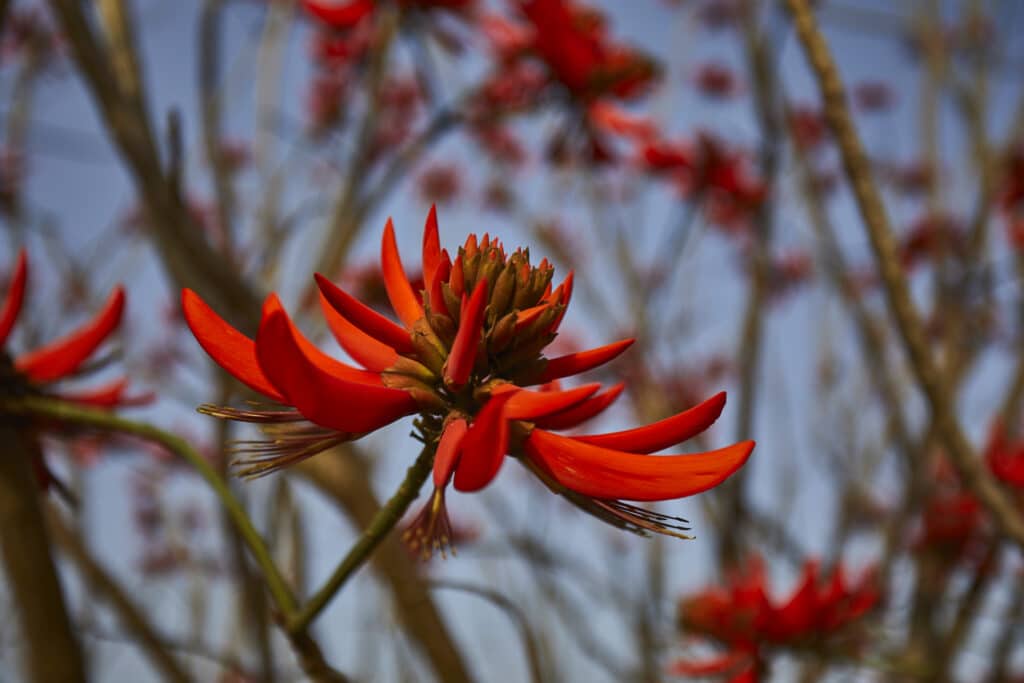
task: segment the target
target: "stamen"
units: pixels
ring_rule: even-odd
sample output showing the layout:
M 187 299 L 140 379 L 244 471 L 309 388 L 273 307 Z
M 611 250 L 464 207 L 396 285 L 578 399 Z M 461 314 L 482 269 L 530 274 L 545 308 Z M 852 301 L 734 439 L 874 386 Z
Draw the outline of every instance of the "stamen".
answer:
M 249 410 L 211 404 L 202 404 L 196 410 L 203 414 L 222 419 L 262 424 L 284 423 L 305 421 L 304 417 L 296 410 L 291 408 L 285 409 L 264 409 L 256 408 L 259 404 L 253 403 L 254 408 Z
M 352 435 L 329 430 L 310 424 L 297 425 L 287 423 L 262 425 L 261 429 L 268 438 L 251 440 L 237 440 L 230 443 L 228 452 L 237 456 L 231 464 L 236 470 L 236 475 L 248 479 L 259 478 L 295 464 L 351 439 Z
M 690 530 L 688 519 L 664 514 L 656 511 L 615 500 L 608 500 L 592 499 L 593 503 L 624 523 L 627 530 L 643 535 L 647 531 L 691 541 L 694 537 L 683 533 Z
M 453 538 L 452 529 L 445 505 L 443 488 L 435 488 L 431 498 L 405 530 L 402 536 L 402 540 L 413 555 L 418 556 L 423 561 L 429 560 L 435 551 L 439 551 L 443 559 L 447 559 L 447 554 L 449 550 L 454 558 L 458 553 L 452 544 Z

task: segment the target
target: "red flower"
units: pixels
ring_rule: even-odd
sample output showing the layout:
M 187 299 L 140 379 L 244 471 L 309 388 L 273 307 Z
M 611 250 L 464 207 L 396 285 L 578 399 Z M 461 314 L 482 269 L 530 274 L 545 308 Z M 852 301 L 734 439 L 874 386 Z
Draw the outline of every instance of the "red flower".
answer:
M 561 83 L 575 96 L 585 99 L 608 95 L 625 99 L 640 94 L 655 78 L 657 71 L 654 61 L 629 47 L 611 42 L 606 35 L 603 17 L 594 11 L 559 0 L 522 0 L 520 8 L 534 29 L 531 49 L 547 66 L 553 79 Z
M 22 395 L 26 393 L 49 393 L 48 388 L 52 383 L 71 377 L 118 326 L 123 312 L 125 298 L 123 289 L 119 286 L 113 290 L 104 306 L 95 317 L 68 335 L 37 349 L 23 353 L 12 359 L 6 347 L 7 340 L 17 320 L 23 304 L 28 277 L 28 261 L 26 252 L 22 250 L 19 254 L 13 275 L 0 310 L 0 356 L 3 366 L 0 370 L 0 392 L 10 395 Z M 127 398 L 124 394 L 128 381 L 122 378 L 93 389 L 58 393 L 59 398 L 82 404 L 105 407 L 146 402 L 141 397 Z
M 878 81 L 865 81 L 855 85 L 853 89 L 853 98 L 859 109 L 865 112 L 877 112 L 887 110 L 893 105 L 895 98 L 893 90 L 888 84 Z
M 700 66 L 694 76 L 694 83 L 700 93 L 708 97 L 722 99 L 728 99 L 740 92 L 740 85 L 733 71 L 724 65 L 713 63 L 708 63 Z
M 985 453 L 985 458 L 989 468 L 995 477 L 1015 488 L 1024 489 L 1024 440 L 1011 441 L 1006 428 L 1000 419 L 993 423 Z
M 853 584 L 849 584 L 843 567 L 838 565 L 827 581 L 820 576 L 817 561 L 806 561 L 798 585 L 787 599 L 776 602 L 767 597 L 765 563 L 755 556 L 745 572 L 734 575 L 727 588 L 713 587 L 680 602 L 680 623 L 685 631 L 706 637 L 727 648 L 726 654 L 701 663 L 681 662 L 672 669 L 675 673 L 692 674 L 702 669 L 706 674 L 727 673 L 736 675 L 731 680 L 757 681 L 757 674 L 768 647 L 815 645 L 837 632 L 853 625 L 880 601 L 874 572 L 869 570 Z
M 338 343 L 362 368 L 345 364 L 321 352 L 296 329 L 274 294 L 267 299 L 255 341 L 224 323 L 191 289 L 183 292 L 185 318 L 201 345 L 222 367 L 260 394 L 287 407 L 250 410 L 204 406 L 203 413 L 262 424 L 272 439 L 253 448 L 240 473 L 256 477 L 380 428 L 407 415 L 418 414 L 417 427 L 423 442 L 436 447 L 433 495 L 407 534 L 407 540 L 426 554 L 451 542 L 443 495 L 449 483 L 465 493 L 480 490 L 495 478 L 507 454 L 515 456 L 548 487 L 598 518 L 638 533 L 653 531 L 678 536 L 678 521 L 623 502 L 666 500 L 695 494 L 717 485 L 744 464 L 754 445 L 750 440 L 704 454 L 649 456 L 708 429 L 725 407 L 724 393 L 653 425 L 611 434 L 565 437 L 548 430 L 573 428 L 606 408 L 621 391 L 620 385 L 600 394 L 596 383 L 565 390 L 536 391 L 523 388 L 578 374 L 609 362 L 633 343 L 628 339 L 591 350 L 546 359 L 542 352 L 555 337 L 572 292 L 572 272 L 559 287 L 552 287 L 553 268 L 545 260 L 533 267 L 525 249 L 507 255 L 500 241 L 470 235 L 453 259 L 439 244 L 436 213 L 430 210 L 423 241 L 423 291 L 416 292 L 406 276 L 390 220 L 385 228 L 382 247 L 382 269 L 386 291 L 400 324 L 366 306 L 318 274 L 322 311 Z

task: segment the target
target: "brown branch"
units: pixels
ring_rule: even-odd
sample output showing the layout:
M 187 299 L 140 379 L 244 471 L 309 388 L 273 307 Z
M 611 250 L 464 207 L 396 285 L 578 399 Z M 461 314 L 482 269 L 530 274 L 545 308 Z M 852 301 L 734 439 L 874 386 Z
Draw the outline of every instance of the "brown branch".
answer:
M 86 670 L 79 644 L 73 633 L 62 590 L 50 549 L 35 477 L 32 472 L 32 459 L 41 457 L 38 446 L 30 436 L 8 425 L 0 426 L 0 442 L 6 445 L 0 457 L 0 552 L 10 594 L 15 604 L 25 661 L 25 678 L 35 683 L 72 683 L 86 680 Z
M 67 523 L 52 505 L 45 512 L 48 528 L 56 543 L 77 568 L 91 596 L 104 598 L 118 618 L 125 633 L 137 642 L 154 667 L 166 681 L 184 682 L 193 680 L 170 653 L 150 622 L 129 597 L 118 583 L 99 563 L 92 555 L 81 538 Z
M 907 282 L 901 268 L 888 216 L 872 177 L 870 167 L 846 104 L 845 91 L 828 47 L 817 25 L 807 0 L 786 0 L 786 4 L 793 17 L 798 36 L 817 80 L 825 105 L 825 115 L 841 151 L 844 168 L 853 189 L 884 285 L 886 298 L 909 356 L 912 369 L 928 400 L 934 421 L 950 458 L 968 489 L 972 491 L 990 512 L 1004 533 L 1019 545 L 1024 546 L 1024 520 L 1004 491 L 1000 489 L 975 455 L 957 420 L 946 379 L 939 370 L 931 354 L 920 317 L 911 299 Z

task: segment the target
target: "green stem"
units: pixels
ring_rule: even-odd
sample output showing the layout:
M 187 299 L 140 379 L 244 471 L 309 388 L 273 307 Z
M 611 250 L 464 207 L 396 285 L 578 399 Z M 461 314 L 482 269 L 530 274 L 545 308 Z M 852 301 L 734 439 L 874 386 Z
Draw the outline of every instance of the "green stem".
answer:
M 321 589 L 315 594 L 296 616 L 287 623 L 287 631 L 294 633 L 303 631 L 322 611 L 349 579 L 369 558 L 372 553 L 399 521 L 416 497 L 431 471 L 435 450 L 434 446 L 426 446 L 407 471 L 405 478 L 397 490 L 376 515 Z
M 230 490 L 226 481 L 217 474 L 213 468 L 186 440 L 148 424 L 126 420 L 110 412 L 82 407 L 53 399 L 40 397 L 27 397 L 16 399 L 0 400 L 0 414 L 20 415 L 47 418 L 109 431 L 131 434 L 162 445 L 173 453 L 187 460 L 212 489 L 234 524 L 262 571 L 270 594 L 286 620 L 290 620 L 298 609 L 296 600 L 274 563 L 271 553 L 240 503 Z

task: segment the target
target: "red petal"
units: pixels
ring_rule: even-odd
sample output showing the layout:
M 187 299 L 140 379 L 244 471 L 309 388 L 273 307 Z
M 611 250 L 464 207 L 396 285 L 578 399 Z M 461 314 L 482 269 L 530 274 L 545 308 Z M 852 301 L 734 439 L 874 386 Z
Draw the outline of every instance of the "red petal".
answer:
M 745 463 L 754 447 L 754 441 L 744 441 L 719 450 L 696 454 L 653 456 L 633 454 L 587 444 L 535 428 L 525 442 L 526 453 L 534 462 L 543 467 L 562 485 L 581 494 L 602 499 L 621 499 L 637 501 L 653 501 L 675 499 L 699 493 L 718 485 Z
M 0 309 L 0 348 L 4 345 L 19 315 L 23 302 L 28 272 L 27 255 L 25 249 L 20 249 L 9 287 L 5 297 L 3 305 Z
M 554 414 L 571 408 L 586 400 L 600 389 L 600 383 L 591 383 L 569 390 L 558 390 L 537 392 L 526 390 L 514 391 L 506 406 L 505 413 L 506 419 L 523 420 L 530 420 Z
M 182 307 L 187 324 L 201 346 L 214 361 L 237 379 L 252 389 L 276 401 L 285 403 L 284 397 L 271 383 L 260 368 L 256 356 L 255 344 L 252 340 L 234 328 L 221 318 L 193 291 L 187 288 L 182 290 Z
M 594 445 L 634 453 L 649 453 L 664 449 L 687 440 L 706 430 L 717 420 L 724 408 L 726 401 L 726 392 L 721 392 L 690 409 L 655 423 L 642 427 L 618 432 L 596 435 L 574 436 L 577 440 Z
M 463 419 L 455 419 L 445 427 L 440 439 L 434 460 L 433 473 L 434 484 L 436 488 L 443 488 L 447 485 L 458 462 L 458 457 L 462 440 L 468 429 L 468 422 Z
M 405 273 L 397 247 L 392 219 L 388 218 L 382 241 L 382 272 L 387 295 L 397 315 L 407 328 L 411 329 L 416 321 L 424 315 L 420 302 Z
M 670 670 L 672 674 L 679 676 L 708 676 L 733 672 L 741 666 L 751 666 L 751 654 L 744 650 L 734 650 L 720 655 L 709 658 L 699 662 L 685 661 L 680 661 L 673 664 Z
M 332 27 L 340 29 L 350 28 L 374 10 L 373 3 L 369 0 L 355 0 L 342 4 L 335 2 L 324 2 L 320 0 L 303 0 L 303 6 L 307 12 Z
M 314 277 L 322 294 L 335 310 L 363 332 L 378 341 L 392 348 L 399 353 L 410 353 L 414 351 L 409 332 L 342 290 L 317 272 Z
M 444 315 L 448 315 L 448 313 L 443 294 L 442 285 L 449 277 L 451 273 L 452 265 L 451 259 L 446 250 L 442 250 L 440 260 L 435 269 L 433 278 L 429 281 L 429 302 L 432 312 Z
M 516 312 L 516 320 L 514 330 L 515 333 L 519 333 L 537 319 L 542 313 L 550 308 L 550 304 L 542 304 Z
M 508 447 L 508 422 L 504 415 L 505 403 L 514 395 L 510 392 L 492 397 L 478 413 L 469 429 L 462 440 L 458 464 L 455 472 L 454 485 L 457 490 L 465 492 L 472 492 L 482 489 L 490 483 L 498 473 Z
M 534 421 L 537 427 L 549 430 L 561 430 L 573 428 L 602 412 L 618 398 L 624 390 L 625 384 L 619 383 L 606 391 L 563 411 L 549 415 Z
M 800 585 L 784 606 L 775 610 L 775 615 L 769 627 L 771 632 L 778 641 L 784 642 L 807 635 L 813 630 L 815 619 L 818 613 L 817 598 L 817 564 L 809 561 L 804 568 L 803 580 Z
M 128 385 L 128 379 L 122 378 L 96 388 L 79 392 L 62 392 L 59 396 L 62 400 L 97 407 L 109 407 L 146 405 L 153 402 L 156 398 L 155 394 L 151 392 L 137 396 L 125 397 L 124 392 Z
M 118 286 L 113 291 L 102 309 L 93 319 L 70 334 L 37 350 L 23 355 L 16 360 L 15 367 L 37 382 L 45 382 L 55 380 L 70 374 L 80 366 L 113 331 L 119 323 L 123 312 L 125 296 L 122 288 Z
M 288 324 L 292 336 L 296 341 L 305 356 L 322 371 L 350 382 L 375 386 L 382 386 L 382 379 L 379 373 L 356 368 L 332 357 L 322 351 L 302 334 L 287 315 L 275 293 L 267 297 L 264 303 L 262 314 L 263 318 L 276 313 L 283 314 Z
M 436 206 L 432 204 L 426 220 L 423 239 L 422 256 L 423 282 L 429 286 L 433 281 L 435 272 L 442 259 L 436 210 Z
M 556 379 L 581 373 L 594 368 L 610 361 L 619 355 L 634 343 L 635 339 L 626 339 L 604 346 L 586 351 L 566 355 L 549 360 L 539 381 L 541 383 Z
M 305 417 L 316 424 L 350 434 L 361 434 L 376 430 L 416 410 L 416 404 L 410 395 L 404 391 L 351 381 L 326 370 L 321 360 L 307 355 L 308 351 L 283 309 L 271 310 L 268 314 L 265 310 L 256 341 L 256 353 L 261 367 L 274 384 L 280 388 L 290 403 Z
M 463 386 L 468 380 L 474 366 L 481 336 L 483 332 L 483 322 L 485 309 L 487 302 L 487 280 L 481 277 L 468 301 L 463 299 L 458 330 L 443 370 L 445 382 L 448 386 L 457 389 Z
M 357 362 L 370 371 L 381 372 L 391 367 L 397 362 L 399 355 L 393 348 L 377 340 L 355 326 L 332 306 L 321 292 L 320 299 L 322 311 L 331 331 L 341 347 Z

